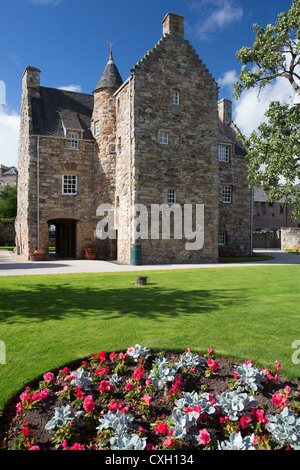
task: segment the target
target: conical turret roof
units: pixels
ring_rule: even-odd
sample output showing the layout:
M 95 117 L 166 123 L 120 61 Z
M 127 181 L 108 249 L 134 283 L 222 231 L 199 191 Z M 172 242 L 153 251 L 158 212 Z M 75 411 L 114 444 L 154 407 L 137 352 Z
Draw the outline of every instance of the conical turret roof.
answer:
M 123 81 L 121 77 L 117 67 L 114 62 L 112 52 L 110 49 L 110 53 L 109 60 L 97 85 L 94 91 L 95 92 L 101 89 L 108 88 L 112 88 L 117 89 L 122 85 Z

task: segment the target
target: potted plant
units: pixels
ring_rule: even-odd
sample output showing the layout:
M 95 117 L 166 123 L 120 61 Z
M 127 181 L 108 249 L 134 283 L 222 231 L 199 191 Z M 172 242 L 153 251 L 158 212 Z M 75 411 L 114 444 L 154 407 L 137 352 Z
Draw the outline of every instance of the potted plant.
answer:
M 98 258 L 98 254 L 96 249 L 92 248 L 85 248 L 81 253 L 83 259 L 92 260 L 94 260 Z
M 47 258 L 47 254 L 45 250 L 41 249 L 37 250 L 39 249 L 32 250 L 34 249 L 30 249 L 29 252 L 29 259 L 32 261 L 45 261 Z

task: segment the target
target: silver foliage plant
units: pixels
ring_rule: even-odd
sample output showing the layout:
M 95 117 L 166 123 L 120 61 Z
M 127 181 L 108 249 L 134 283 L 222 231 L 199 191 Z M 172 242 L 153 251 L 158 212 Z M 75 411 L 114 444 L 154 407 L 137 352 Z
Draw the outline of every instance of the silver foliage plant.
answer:
M 247 396 L 247 393 L 240 393 L 234 390 L 232 391 L 228 391 L 224 392 L 219 396 L 218 400 L 218 404 L 221 408 L 222 412 L 229 417 L 229 419 L 233 421 L 237 421 L 241 415 L 248 411 L 257 406 L 258 402 L 255 398 L 251 396 Z
M 293 411 L 285 407 L 280 414 L 272 415 L 267 415 L 268 422 L 265 427 L 270 431 L 274 440 L 279 443 L 280 446 L 286 445 L 290 445 L 294 450 L 300 450 L 300 418 L 297 417 Z
M 253 447 L 254 434 L 250 435 L 251 436 L 242 437 L 240 432 L 238 433 L 232 432 L 228 440 L 226 441 L 218 441 L 218 450 L 256 450 L 254 446 Z
M 235 386 L 238 391 L 249 391 L 253 390 L 255 393 L 259 389 L 264 389 L 264 383 L 266 382 L 267 378 L 261 374 L 259 370 L 250 363 L 248 364 L 244 363 L 236 367 L 236 371 L 239 377 L 239 378 L 236 382 Z

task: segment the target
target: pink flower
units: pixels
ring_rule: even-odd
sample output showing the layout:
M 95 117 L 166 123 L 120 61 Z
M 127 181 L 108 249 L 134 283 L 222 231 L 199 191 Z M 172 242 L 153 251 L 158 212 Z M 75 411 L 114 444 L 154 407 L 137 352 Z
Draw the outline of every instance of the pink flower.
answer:
M 158 434 L 166 434 L 168 430 L 168 428 L 167 423 L 163 422 L 159 423 L 157 423 L 155 428 L 155 432 Z
M 209 443 L 210 441 L 210 436 L 209 432 L 205 429 L 202 430 L 201 429 L 199 433 L 200 437 L 200 444 L 202 444 L 204 445 Z
M 144 368 L 141 364 L 134 372 L 131 377 L 137 381 L 141 380 L 143 377 L 143 370 Z
M 166 447 L 174 447 L 175 445 L 175 444 L 174 440 L 168 437 L 163 443 L 163 446 Z
M 110 360 L 113 361 L 117 356 L 118 355 L 114 352 L 112 352 L 109 357 L 110 357 Z
M 155 446 L 154 448 L 153 444 L 149 443 L 149 445 L 148 443 L 144 449 L 145 450 L 153 450 L 151 451 L 155 450 Z
M 86 397 L 83 404 L 83 407 L 87 414 L 88 413 L 94 411 L 95 406 L 94 405 L 93 397 L 90 395 Z
M 208 354 L 211 355 L 213 355 L 214 354 L 214 350 L 211 348 L 208 349 Z
M 40 447 L 35 445 L 33 445 L 29 447 L 29 450 L 40 450 Z
M 76 443 L 68 450 L 85 450 L 84 446 L 78 443 Z
M 244 363 L 247 365 L 253 364 L 253 361 L 249 359 L 250 360 L 248 360 Z
M 214 361 L 213 359 L 208 359 L 207 363 L 211 371 L 216 371 L 218 367 L 219 364 L 218 361 Z
M 152 385 L 151 384 L 151 380 L 147 379 L 145 382 L 146 386 Z
M 102 376 L 103 375 L 108 374 L 109 370 L 109 367 L 103 367 L 105 368 L 97 369 L 96 370 L 95 374 Z
M 105 392 L 103 391 L 112 392 L 115 390 L 115 386 L 112 385 L 108 382 L 104 380 L 103 379 L 100 383 L 100 386 L 98 388 L 100 392 Z
M 46 373 L 43 377 L 45 381 L 49 383 L 50 382 L 54 379 L 54 374 L 51 372 L 47 372 L 49 373 Z
M 143 396 L 141 400 L 147 404 L 149 406 L 150 406 L 152 399 L 150 396 L 144 395 L 146 396 Z
M 126 391 L 130 391 L 133 386 L 133 383 L 131 382 L 127 382 L 125 386 L 125 389 Z
M 112 411 L 117 411 L 117 410 L 122 408 L 123 404 L 121 401 L 119 404 L 117 403 L 113 400 L 109 403 L 108 409 Z
M 278 372 L 279 371 L 281 370 L 281 365 L 277 362 L 279 361 L 275 361 L 275 365 Z
M 258 409 L 257 411 L 256 409 L 256 417 L 259 423 L 260 422 L 261 422 L 265 424 L 269 421 L 267 420 L 269 419 L 265 418 L 264 414 L 264 410 L 262 410 Z
M 288 386 L 287 385 L 284 389 L 284 393 L 287 395 L 289 395 L 290 391 L 291 393 L 291 388 Z
M 49 394 L 49 389 L 45 388 L 46 389 L 41 390 L 39 394 L 39 400 L 41 401 L 47 398 Z
M 280 394 L 281 393 L 275 393 L 272 398 L 272 403 L 276 406 L 278 406 L 280 410 L 283 410 L 287 403 L 288 403 L 288 399 Z
M 247 428 L 250 424 L 252 420 L 251 419 L 251 418 L 246 415 L 243 415 L 240 420 L 240 425 L 241 423 L 242 428 Z

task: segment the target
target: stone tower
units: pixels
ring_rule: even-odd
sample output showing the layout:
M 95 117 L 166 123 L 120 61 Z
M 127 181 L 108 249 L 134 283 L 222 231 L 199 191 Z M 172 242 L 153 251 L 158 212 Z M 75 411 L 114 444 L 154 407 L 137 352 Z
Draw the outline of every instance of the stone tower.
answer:
M 114 95 L 115 91 L 122 85 L 123 81 L 115 64 L 113 58 L 111 49 L 108 62 L 98 83 L 93 93 L 94 97 L 94 105 L 91 126 L 97 145 L 99 164 L 99 180 L 97 183 L 101 189 L 101 200 L 99 196 L 99 203 L 114 203 L 115 185 L 116 151 L 117 142 L 116 141 L 116 105 Z M 107 189 L 103 200 L 103 188 Z
M 92 116 L 91 127 L 96 143 L 96 148 L 98 156 L 97 161 L 97 166 L 95 170 L 95 185 L 94 192 L 97 205 L 104 204 L 115 205 L 116 176 L 116 157 L 117 153 L 116 130 L 116 106 L 114 94 L 123 82 L 117 67 L 114 62 L 111 45 L 109 59 L 100 79 L 93 93 L 94 99 L 94 104 Z M 116 258 L 116 240 L 110 238 L 102 242 L 101 252 L 109 258 Z

